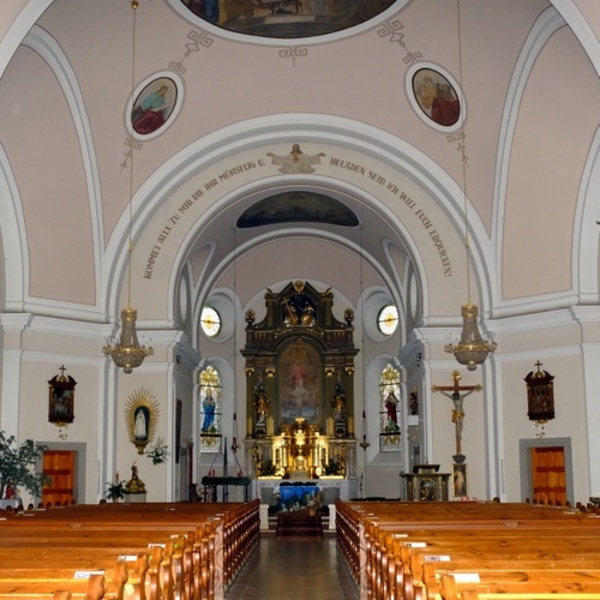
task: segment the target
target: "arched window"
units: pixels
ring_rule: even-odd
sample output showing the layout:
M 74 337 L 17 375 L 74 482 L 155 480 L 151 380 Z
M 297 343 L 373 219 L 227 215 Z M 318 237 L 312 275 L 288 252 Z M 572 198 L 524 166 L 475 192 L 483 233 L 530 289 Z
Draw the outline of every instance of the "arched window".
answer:
M 401 384 L 400 372 L 393 365 L 388 363 L 382 371 L 380 375 L 379 391 L 380 399 L 380 452 L 398 451 L 401 450 L 401 421 L 400 382 Z
M 221 380 L 218 372 L 213 367 L 209 366 L 199 374 L 199 412 L 200 452 L 216 452 L 219 448 L 221 436 Z

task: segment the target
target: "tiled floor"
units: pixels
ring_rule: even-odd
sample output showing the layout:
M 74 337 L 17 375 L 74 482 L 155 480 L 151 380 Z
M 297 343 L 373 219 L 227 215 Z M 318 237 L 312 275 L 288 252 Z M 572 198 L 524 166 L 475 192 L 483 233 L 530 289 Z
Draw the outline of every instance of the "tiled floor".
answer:
M 225 597 L 228 600 L 288 600 L 358 600 L 358 592 L 341 557 L 338 552 L 335 538 L 326 536 L 324 540 L 314 540 L 310 538 L 278 539 L 271 536 L 263 536 L 259 547 L 237 578 Z

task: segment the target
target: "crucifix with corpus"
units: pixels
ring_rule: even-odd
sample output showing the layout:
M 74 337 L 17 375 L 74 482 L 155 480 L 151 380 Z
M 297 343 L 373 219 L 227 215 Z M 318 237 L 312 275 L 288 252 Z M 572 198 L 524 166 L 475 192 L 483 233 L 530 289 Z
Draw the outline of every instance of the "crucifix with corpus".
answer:
M 456 463 L 464 462 L 465 457 L 462 453 L 461 444 L 464 415 L 463 402 L 464 398 L 474 392 L 482 389 L 482 385 L 466 386 L 459 385 L 461 375 L 457 370 L 452 373 L 453 386 L 442 386 L 432 385 L 432 392 L 440 392 L 453 401 L 454 407 L 452 414 L 452 422 L 455 423 L 456 454 L 453 458 Z

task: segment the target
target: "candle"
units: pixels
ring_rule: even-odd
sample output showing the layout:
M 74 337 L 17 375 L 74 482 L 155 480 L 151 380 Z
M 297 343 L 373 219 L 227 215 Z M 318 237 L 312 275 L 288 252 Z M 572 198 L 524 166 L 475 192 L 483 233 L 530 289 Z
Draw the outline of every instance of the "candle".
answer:
M 333 418 L 329 417 L 326 421 L 326 435 L 329 437 L 333 437 L 334 433 L 334 423 Z
M 354 434 L 354 419 L 351 415 L 349 418 L 348 416 L 348 433 L 350 434 Z
M 253 421 L 252 417 L 248 417 L 247 420 L 247 434 L 248 436 L 252 436 L 253 432 Z
M 272 437 L 274 434 L 274 421 L 273 417 L 268 417 L 267 420 L 267 430 L 266 432 L 267 436 Z

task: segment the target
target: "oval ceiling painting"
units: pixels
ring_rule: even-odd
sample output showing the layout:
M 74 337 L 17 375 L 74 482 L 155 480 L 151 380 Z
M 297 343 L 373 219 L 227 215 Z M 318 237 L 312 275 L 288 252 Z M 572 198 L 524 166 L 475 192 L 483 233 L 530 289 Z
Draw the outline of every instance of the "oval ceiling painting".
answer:
M 177 102 L 178 91 L 176 83 L 169 77 L 157 77 L 145 86 L 134 100 L 131 113 L 131 126 L 136 133 L 144 136 L 152 134 L 162 128 L 172 114 Z
M 248 35 L 273 38 L 304 38 L 329 34 L 361 24 L 377 16 L 391 6 L 397 0 L 181 0 L 182 4 L 195 15 L 211 24 L 233 32 Z

